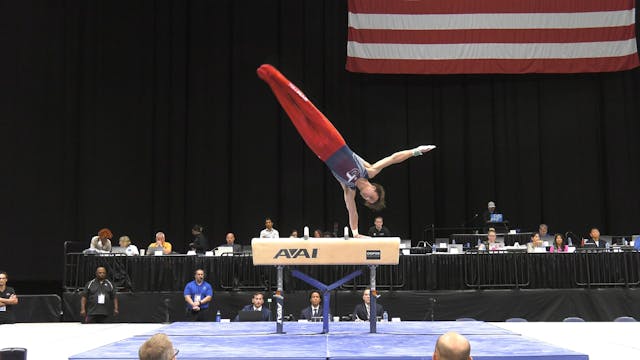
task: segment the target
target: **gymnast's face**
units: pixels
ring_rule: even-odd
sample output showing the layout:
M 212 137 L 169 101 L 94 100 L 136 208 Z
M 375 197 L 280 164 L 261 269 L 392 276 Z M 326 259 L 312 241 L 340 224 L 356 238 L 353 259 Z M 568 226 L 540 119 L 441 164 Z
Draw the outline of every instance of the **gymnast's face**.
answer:
M 371 185 L 361 190 L 360 193 L 361 197 L 368 203 L 372 204 L 378 201 L 379 197 L 378 193 L 376 191 L 375 186 Z

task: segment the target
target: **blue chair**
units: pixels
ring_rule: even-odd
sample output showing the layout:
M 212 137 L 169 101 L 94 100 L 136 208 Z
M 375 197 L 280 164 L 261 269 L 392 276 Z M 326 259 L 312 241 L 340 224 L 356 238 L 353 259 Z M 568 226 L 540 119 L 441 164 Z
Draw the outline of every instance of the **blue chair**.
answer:
M 476 319 L 468 317 L 465 317 L 461 318 L 457 318 L 456 321 L 477 321 Z
M 514 318 L 510 318 L 505 320 L 505 322 L 527 322 L 529 321 L 523 318 L 515 317 Z
M 563 319 L 563 322 L 585 322 L 585 320 L 580 317 L 568 317 Z
M 614 322 L 636 322 L 637 320 L 635 318 L 627 316 L 621 316 L 614 319 Z

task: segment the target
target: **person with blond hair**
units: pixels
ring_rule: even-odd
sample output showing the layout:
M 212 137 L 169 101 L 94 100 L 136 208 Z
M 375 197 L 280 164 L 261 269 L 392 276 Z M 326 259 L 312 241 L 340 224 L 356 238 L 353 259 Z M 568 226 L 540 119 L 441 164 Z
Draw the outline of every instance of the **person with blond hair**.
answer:
M 167 335 L 163 333 L 159 333 L 154 335 L 142 344 L 139 349 L 138 354 L 140 360 L 173 360 L 179 352 L 179 350 L 175 350 L 171 341 Z

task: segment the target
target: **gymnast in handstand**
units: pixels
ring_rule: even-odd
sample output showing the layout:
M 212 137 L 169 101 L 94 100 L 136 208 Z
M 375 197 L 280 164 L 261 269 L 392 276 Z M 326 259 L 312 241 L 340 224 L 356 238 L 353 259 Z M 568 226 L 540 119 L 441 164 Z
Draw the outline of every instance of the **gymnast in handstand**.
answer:
M 385 207 L 385 192 L 382 185 L 368 181 L 376 176 L 385 168 L 393 164 L 401 163 L 413 156 L 419 156 L 434 149 L 435 145 L 424 145 L 411 149 L 400 151 L 371 164 L 366 161 L 349 149 L 344 139 L 329 120 L 313 105 L 299 89 L 271 65 L 266 64 L 259 67 L 257 71 L 259 77 L 269 85 L 277 99 L 308 146 L 329 168 L 344 190 L 344 198 L 349 217 L 349 225 L 354 237 L 367 237 L 358 233 L 358 214 L 355 199 L 356 189 L 358 189 L 365 205 L 373 210 L 379 211 Z

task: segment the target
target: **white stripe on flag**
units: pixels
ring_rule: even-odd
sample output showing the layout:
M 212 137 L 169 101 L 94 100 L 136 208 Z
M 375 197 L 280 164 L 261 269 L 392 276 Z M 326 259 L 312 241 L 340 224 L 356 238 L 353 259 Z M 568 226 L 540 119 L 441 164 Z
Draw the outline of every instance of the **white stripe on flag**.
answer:
M 611 57 L 631 55 L 637 52 L 635 39 L 620 41 L 573 43 L 538 43 L 516 44 L 487 43 L 479 44 L 365 44 L 348 41 L 347 52 L 349 57 L 372 59 L 416 59 L 421 60 L 425 59 L 434 60 L 459 59 L 559 59 L 586 58 Z
M 635 9 L 629 10 L 576 13 L 533 13 L 511 14 L 437 14 L 427 15 L 371 14 L 349 13 L 349 26 L 358 29 L 418 30 L 482 29 L 508 29 L 581 28 L 624 26 L 633 24 L 635 20 Z

